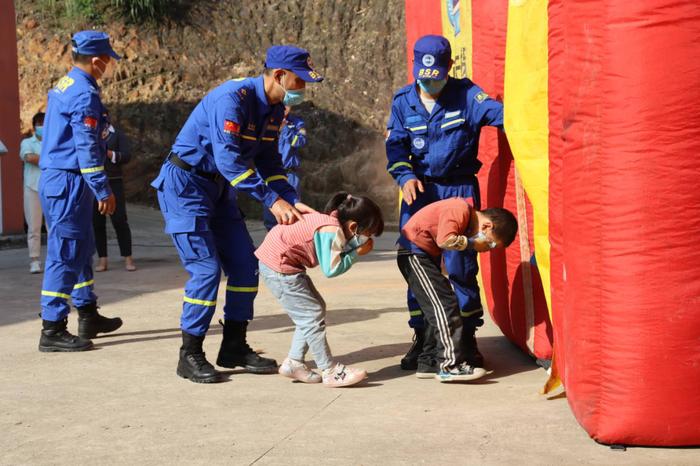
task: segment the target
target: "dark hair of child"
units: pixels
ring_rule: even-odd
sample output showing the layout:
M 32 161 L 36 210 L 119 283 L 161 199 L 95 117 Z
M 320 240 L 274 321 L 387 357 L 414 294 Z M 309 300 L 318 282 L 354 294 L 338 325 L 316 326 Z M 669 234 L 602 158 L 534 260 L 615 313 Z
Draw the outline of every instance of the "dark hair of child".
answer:
M 329 200 L 324 210 L 327 215 L 337 210 L 339 223 L 344 224 L 349 221 L 355 221 L 358 225 L 358 232 L 371 232 L 372 235 L 378 236 L 383 233 L 384 225 L 383 215 L 380 208 L 374 201 L 367 197 L 352 195 L 346 192 L 338 192 Z

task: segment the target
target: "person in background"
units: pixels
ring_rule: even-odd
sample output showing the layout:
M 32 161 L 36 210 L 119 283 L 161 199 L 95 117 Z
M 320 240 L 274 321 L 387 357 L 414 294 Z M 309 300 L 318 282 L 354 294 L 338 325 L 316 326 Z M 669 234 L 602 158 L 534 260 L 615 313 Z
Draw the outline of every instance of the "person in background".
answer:
M 27 226 L 27 239 L 30 261 L 30 273 L 36 274 L 41 272 L 40 258 L 41 254 L 41 230 L 43 215 L 38 190 L 39 179 L 41 172 L 39 165 L 44 118 L 45 114 L 40 112 L 34 115 L 32 119 L 33 135 L 21 141 L 20 154 L 24 167 L 23 173 L 24 183 L 24 213 Z
M 121 256 L 124 257 L 126 271 L 135 271 L 136 267 L 132 257 L 132 247 L 131 232 L 127 217 L 122 170 L 122 166 L 130 161 L 131 157 L 130 142 L 124 133 L 110 124 L 108 128 L 107 149 L 105 168 L 112 191 L 116 198 L 116 209 L 110 218 L 117 237 Z M 106 226 L 106 217 L 99 213 L 97 199 L 93 209 L 93 226 L 97 251 L 99 259 L 95 269 L 96 273 L 108 270 L 108 256 Z
M 303 119 L 290 113 L 292 107 L 286 106 L 283 120 L 280 126 L 278 149 L 283 161 L 283 167 L 287 174 L 287 180 L 290 185 L 294 187 L 299 197 L 300 195 L 300 180 L 298 172 L 301 164 L 299 149 L 303 147 L 307 144 L 306 130 Z M 265 228 L 269 231 L 278 224 L 274 216 L 268 208 L 264 207 L 263 212 L 263 219 Z

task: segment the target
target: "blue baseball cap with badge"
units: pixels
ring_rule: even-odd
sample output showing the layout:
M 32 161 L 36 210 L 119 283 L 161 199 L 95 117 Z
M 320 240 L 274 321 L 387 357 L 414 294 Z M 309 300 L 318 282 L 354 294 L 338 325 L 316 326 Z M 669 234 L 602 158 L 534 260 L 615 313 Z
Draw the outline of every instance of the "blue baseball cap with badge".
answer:
M 309 52 L 301 48 L 293 46 L 283 46 L 277 45 L 269 48 L 266 55 L 265 68 L 278 68 L 290 70 L 295 73 L 302 79 L 307 82 L 319 82 L 323 80 L 323 76 L 314 70 Z
M 414 46 L 414 59 L 413 74 L 415 79 L 441 80 L 447 78 L 448 71 L 452 53 L 450 43 L 445 37 L 438 35 L 427 35 L 418 39 Z
M 108 34 L 100 31 L 92 31 L 88 30 L 75 33 L 72 38 L 72 51 L 81 55 L 95 56 L 104 55 L 108 55 L 116 60 L 120 60 L 121 58 L 111 47 Z

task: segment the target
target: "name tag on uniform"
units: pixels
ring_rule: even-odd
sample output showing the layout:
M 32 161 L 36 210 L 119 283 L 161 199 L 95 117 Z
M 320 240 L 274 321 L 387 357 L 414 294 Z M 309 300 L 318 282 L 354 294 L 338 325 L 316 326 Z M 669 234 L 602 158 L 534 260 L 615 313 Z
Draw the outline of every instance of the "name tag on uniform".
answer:
M 461 111 L 459 110 L 454 111 L 445 113 L 444 119 L 448 119 L 460 115 Z

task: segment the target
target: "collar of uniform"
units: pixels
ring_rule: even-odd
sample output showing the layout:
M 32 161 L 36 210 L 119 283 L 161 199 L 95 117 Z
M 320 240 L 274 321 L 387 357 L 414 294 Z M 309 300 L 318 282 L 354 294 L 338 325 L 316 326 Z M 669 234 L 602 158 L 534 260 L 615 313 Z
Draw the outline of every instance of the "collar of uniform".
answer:
M 89 82 L 93 87 L 99 91 L 100 89 L 95 78 L 93 76 L 79 68 L 73 67 L 69 74 L 73 77 L 81 77 Z
M 446 99 L 449 100 L 453 87 L 453 78 L 448 77 L 448 80 L 443 90 L 438 98 L 435 102 L 435 107 L 430 115 L 421 100 L 418 88 L 418 84 L 414 81 L 408 94 L 409 104 L 416 110 L 424 115 L 429 120 L 433 118 L 440 113 L 440 111 L 443 107 L 443 103 Z
M 260 106 L 261 114 L 265 114 L 271 110 L 270 105 L 268 102 L 265 92 L 263 74 L 253 79 L 255 86 L 256 95 Z

